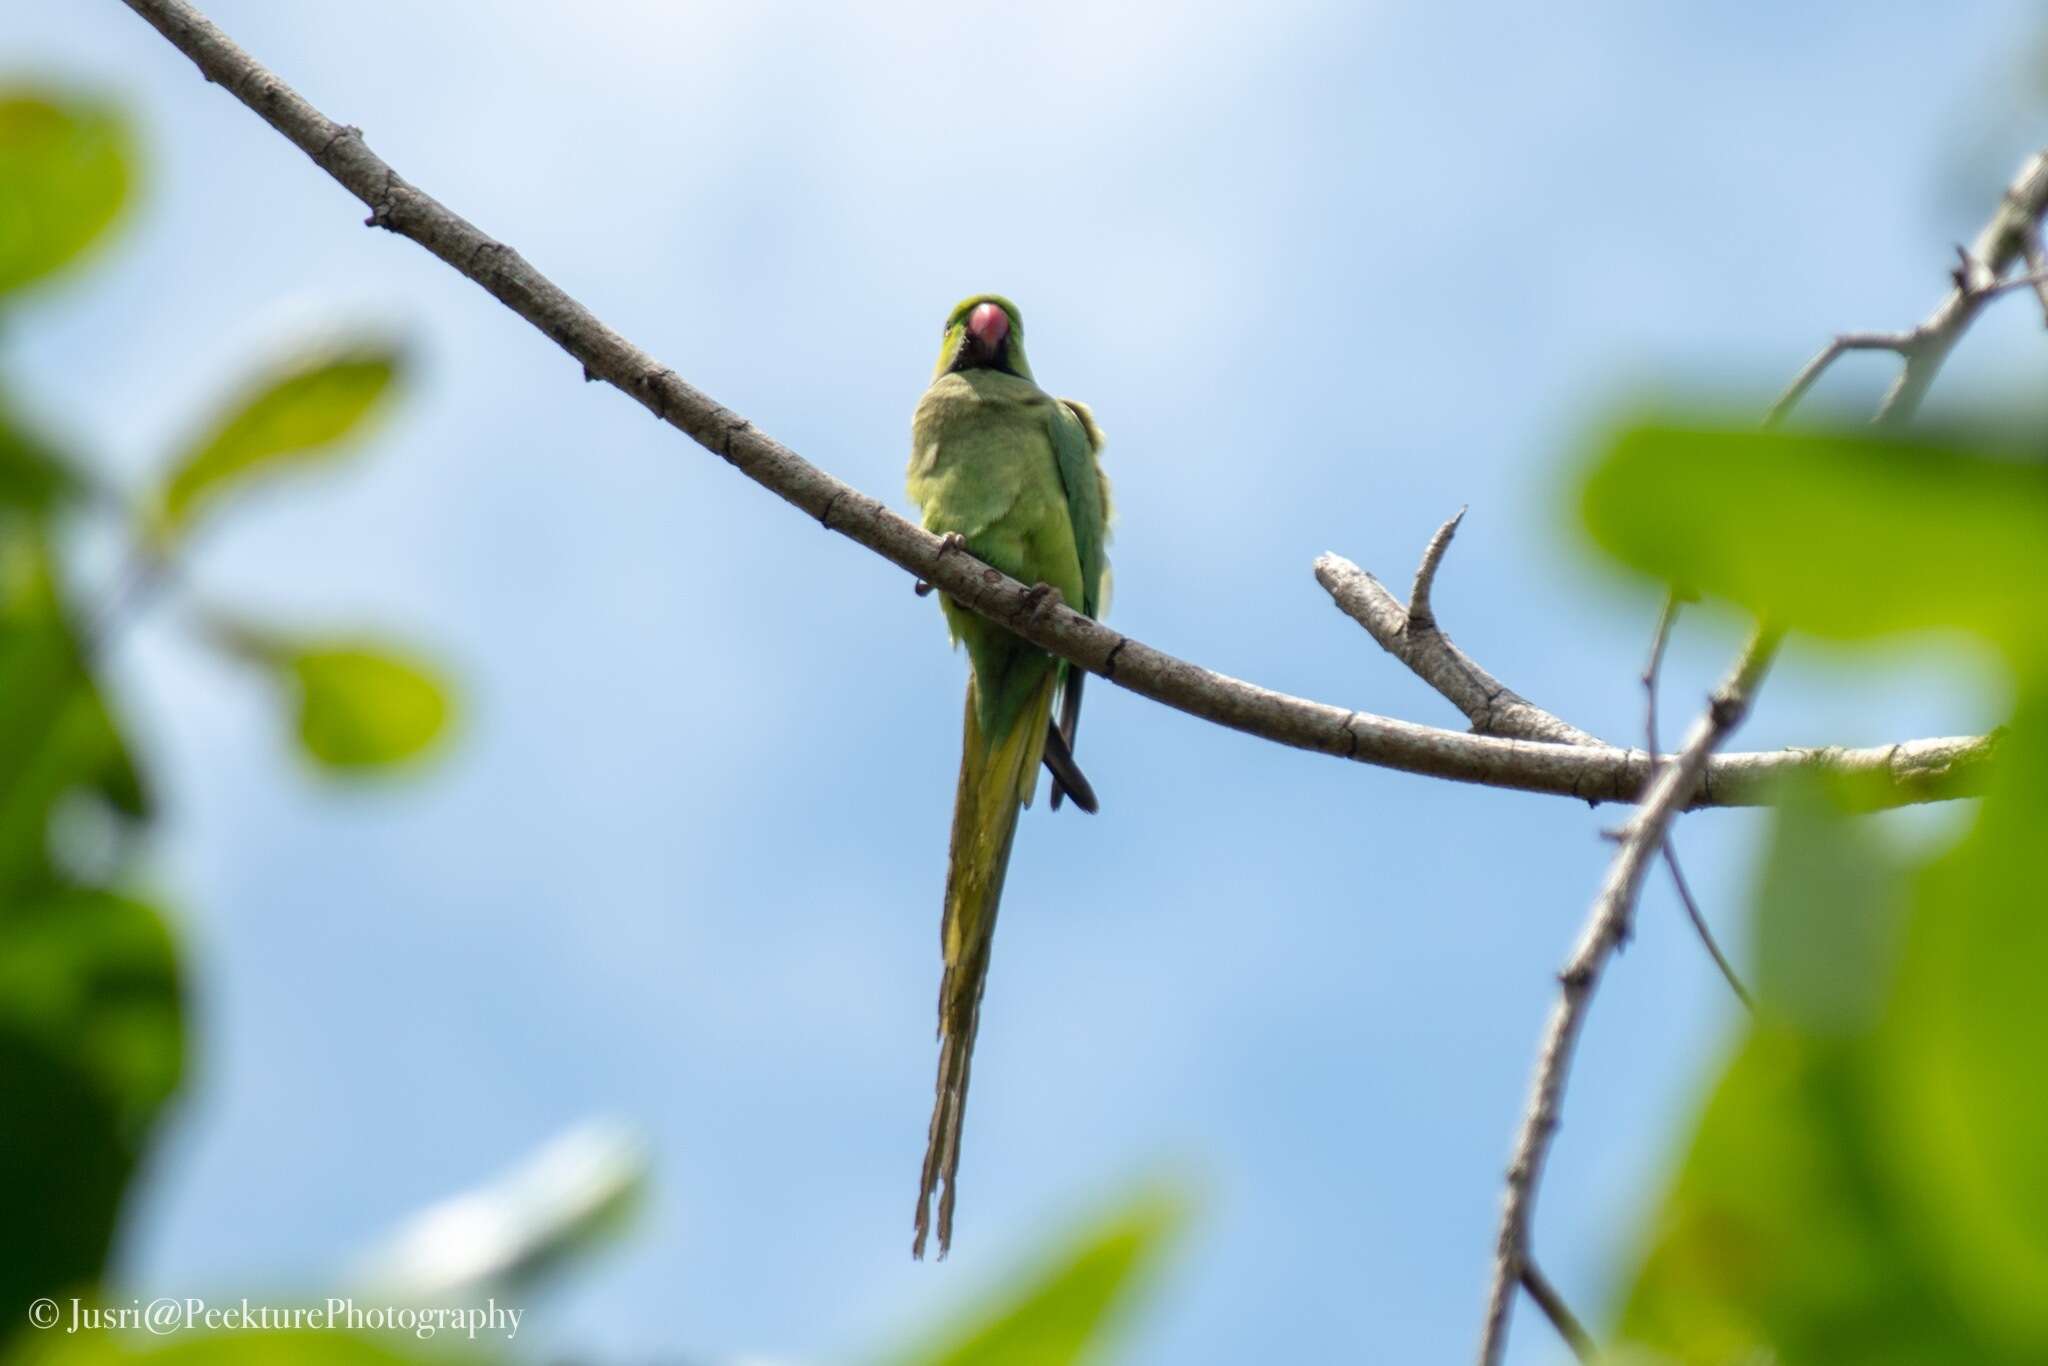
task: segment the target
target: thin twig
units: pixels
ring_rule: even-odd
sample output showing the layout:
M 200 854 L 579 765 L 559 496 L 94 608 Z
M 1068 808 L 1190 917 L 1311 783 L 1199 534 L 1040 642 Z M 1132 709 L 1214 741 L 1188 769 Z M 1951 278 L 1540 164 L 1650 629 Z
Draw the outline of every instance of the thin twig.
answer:
M 1731 989 L 1747 1010 L 1754 1014 L 1754 1001 L 1713 934 L 1682 871 L 1673 839 L 1667 837 L 1663 845 L 1662 853 L 1680 900 L 1701 942 Z
M 1645 727 L 1647 748 L 1654 772 L 1659 751 L 1658 703 L 1662 662 L 1681 606 L 1677 593 L 1667 593 L 1653 636 L 1653 641 L 1641 679 L 1645 692 Z M 1753 1011 L 1750 995 L 1714 935 L 1689 887 L 1677 855 L 1674 839 L 1666 838 L 1662 852 L 1677 893 L 1700 942 L 1739 1000 Z
M 2032 290 L 2043 304 L 2048 309 L 2048 271 L 2038 271 L 2031 269 L 2034 256 L 2029 254 L 2030 271 L 1992 283 L 1981 285 L 1975 291 L 1981 298 L 1988 299 L 2012 291 L 2024 289 Z M 2035 254 L 2039 252 L 2039 229 L 2034 227 L 2029 235 L 2035 240 L 2032 246 L 2023 249 Z
M 581 364 L 784 500 L 975 611 L 1040 646 L 1134 692 L 1208 721 L 1300 749 L 1441 778 L 1592 800 L 1635 800 L 1644 788 L 1647 768 L 1641 751 L 1601 747 L 1538 745 L 1436 729 L 1278 693 L 1175 658 L 1085 617 L 964 554 L 941 554 L 943 541 L 810 463 L 692 386 L 601 321 L 505 244 L 490 237 L 406 180 L 369 149 L 360 130 L 331 120 L 240 48 L 186 0 L 122 0 L 215 82 L 276 129 L 371 210 L 368 222 L 421 244 L 553 340 Z M 1943 799 L 1978 791 L 1994 750 L 1994 737 L 1919 740 L 1859 751 L 1821 749 L 1724 756 L 1710 771 L 1697 804 L 1732 805 L 1766 802 L 1774 783 L 1789 772 L 1811 769 L 1875 774 L 1883 780 L 1885 805 Z
M 1557 1290 L 1532 1259 L 1525 1258 L 1521 1270 L 1521 1284 L 1552 1324 L 1581 1363 L 1594 1363 L 1598 1358 L 1597 1345 Z
M 1917 342 L 1916 333 L 1845 333 L 1835 337 L 1800 371 L 1791 384 L 1770 408 L 1764 425 L 1773 427 L 1782 421 L 1833 363 L 1847 352 L 1862 350 L 1890 350 L 1910 360 Z
M 1649 654 L 1641 678 L 1646 696 L 1646 712 L 1645 733 L 1647 752 L 1654 773 L 1659 751 L 1658 703 L 1662 662 L 1681 606 L 1677 593 L 1667 593 L 1658 617 Z
M 1483 1366 L 1498 1366 L 1505 1349 L 1507 1325 L 1515 1291 L 1531 1258 L 1530 1234 L 1535 1196 L 1556 1129 L 1574 1050 L 1602 972 L 1629 931 L 1648 864 L 1662 846 L 1671 824 L 1706 771 L 1709 755 L 1745 717 L 1754 692 L 1775 653 L 1779 634 L 1764 629 L 1753 639 L 1728 679 L 1718 688 L 1673 761 L 1660 770 L 1648 794 L 1623 829 L 1622 841 L 1588 916 L 1578 944 L 1560 975 L 1561 995 L 1545 1033 L 1529 1101 L 1508 1174 L 1493 1275 L 1479 1357 Z
M 1407 630 L 1433 630 L 1436 624 L 1431 607 L 1431 594 L 1435 578 L 1449 546 L 1469 507 L 1462 507 L 1437 530 L 1426 547 L 1414 578 L 1407 610 Z

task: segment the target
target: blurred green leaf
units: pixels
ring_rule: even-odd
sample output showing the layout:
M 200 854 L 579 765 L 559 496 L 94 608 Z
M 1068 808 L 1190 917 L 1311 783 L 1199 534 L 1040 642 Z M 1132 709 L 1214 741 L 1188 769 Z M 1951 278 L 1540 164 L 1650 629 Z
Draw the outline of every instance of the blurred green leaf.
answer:
M 151 532 L 158 544 L 167 544 L 186 531 L 197 512 L 241 483 L 335 456 L 344 440 L 362 432 L 403 369 L 403 357 L 394 345 L 364 341 L 326 352 L 297 357 L 252 381 L 214 424 L 209 436 L 175 461 L 156 503 Z
M 1710 1366 L 1769 1361 L 1781 1366 L 1907 1366 L 1927 1363 L 2003 1361 L 1953 1305 L 1943 1280 L 1924 1255 L 1919 1233 L 1888 1184 L 1881 1144 L 1882 1097 L 1869 1074 L 1864 1050 L 1844 1039 L 1809 1039 L 1783 1022 L 1759 1021 L 1714 1090 L 1674 1185 L 1654 1217 L 1648 1249 L 1622 1309 L 1618 1335 L 1628 1344 L 1653 1348 L 1667 1361 Z
M 206 621 L 210 637 L 230 654 L 267 671 L 292 699 L 297 736 L 305 753 L 321 766 L 339 772 L 357 772 L 404 764 L 424 755 L 446 731 L 453 708 L 450 689 L 427 664 L 383 643 L 355 639 L 312 640 L 216 615 Z
M 200 1332 L 168 1339 L 121 1333 L 82 1331 L 73 1336 L 54 1331 L 33 1335 L 9 1366 L 421 1366 L 427 1364 L 478 1366 L 498 1358 L 464 1344 L 451 1350 L 445 1330 L 425 1345 L 393 1334 L 372 1336 L 333 1330 L 250 1330 L 235 1332 Z
M 0 1303 L 23 1307 L 35 1297 L 80 1289 L 101 1277 L 116 1228 L 123 1194 L 146 1145 L 152 1121 L 177 1085 L 183 1062 L 182 990 L 168 931 L 158 913 L 141 902 L 92 889 L 68 889 L 0 916 L 0 1168 Z M 19 1313 L 0 1317 L 0 1343 L 26 1325 Z
M 1619 1325 L 1626 1339 L 1681 1362 L 1738 1362 L 1766 1349 L 1783 1366 L 1844 1362 L 2032 1363 L 2048 1359 L 2048 1035 L 2040 1020 L 2041 983 L 2048 978 L 2048 898 L 2041 890 L 2043 832 L 2048 830 L 2048 691 L 2035 686 L 2010 730 L 1976 824 L 1964 840 L 1916 873 L 1896 868 L 1859 829 L 1806 793 L 1780 812 L 1758 904 L 1759 1017 L 1715 1091 L 1670 1194 L 1663 1203 Z
M 1975 629 L 1994 643 L 2037 656 L 2048 637 L 2042 574 L 2048 563 L 2048 465 L 1947 445 L 1884 438 L 1867 432 L 1821 434 L 1648 423 L 1622 431 L 1591 469 L 1581 494 L 1584 519 L 1596 542 L 1625 564 L 1650 575 L 1729 598 L 1758 614 L 1826 636 L 1850 638 L 1933 628 Z
M 127 197 L 132 174 L 129 138 L 125 123 L 112 108 L 97 103 L 20 89 L 0 92 L 0 295 L 65 266 L 87 248 L 113 221 Z
M 11 897 L 50 872 L 50 825 L 65 799 L 83 791 L 93 793 L 123 815 L 141 817 L 148 807 L 139 774 L 84 661 L 80 643 L 67 613 L 56 564 L 44 532 L 0 517 L 0 697 L 7 701 L 0 709 L 0 912 L 4 912 Z
M 25 428 L 0 396 L 0 518 L 19 513 L 41 518 L 80 492 L 83 484 L 69 462 L 55 449 Z
M 423 665 L 372 648 L 341 646 L 303 651 L 292 658 L 291 666 L 300 688 L 298 735 L 307 753 L 322 765 L 342 771 L 397 765 L 422 755 L 443 733 L 451 710 L 447 689 Z
M 1062 1366 L 1097 1358 L 1146 1277 L 1186 1218 L 1185 1200 L 1163 1192 L 1147 1191 L 1083 1229 L 1038 1270 L 1004 1289 L 937 1336 L 930 1346 L 889 1359 L 903 1366 Z
M 39 1037 L 53 1054 L 67 1057 L 111 1099 L 127 1134 L 139 1136 L 178 1084 L 183 1064 L 183 1029 L 179 972 L 169 932 L 157 910 L 139 901 L 94 888 L 66 888 L 0 918 L 0 1021 L 24 1036 Z
M 1904 879 L 1884 848 L 1817 782 L 1797 782 L 1781 794 L 1758 893 L 1754 932 L 1757 999 L 1764 1010 L 1781 1013 L 1803 1032 L 1823 1036 L 1865 1031 L 1876 1022 L 1896 957 L 1905 906 Z
M 1964 842 L 1926 867 L 1914 883 L 1914 911 L 1891 1009 L 1872 1050 L 1887 1082 L 1888 1152 L 1895 1166 L 1893 1178 L 1919 1218 L 1927 1243 L 1953 1270 L 1955 1293 L 2004 1337 L 2007 1359 L 2048 1361 L 2048 1021 L 2044 1021 L 2043 991 L 2048 975 L 2048 687 L 2036 686 L 2011 729 L 1977 823 Z
M 83 1288 L 101 1275 L 114 1234 L 121 1199 L 136 1164 L 137 1151 L 117 1100 L 66 1051 L 52 1045 L 42 1031 L 23 1033 L 10 1018 L 0 1018 L 0 1173 L 0 1230 L 0 1302 L 12 1311 L 0 1316 L 0 1348 L 30 1333 L 24 1309 L 35 1298 Z
M 1674 1185 L 1655 1219 L 1648 1251 L 1623 1308 L 1619 1332 L 1627 1343 L 1656 1348 L 1668 1361 L 1738 1364 L 1769 1348 L 1783 1366 L 1840 1361 L 1879 1363 L 1935 1362 L 1972 1335 L 1949 1308 L 1918 1248 L 1916 1233 L 1886 1183 L 1880 1155 L 1882 1096 L 1869 1043 L 1895 959 L 1904 879 L 1817 785 L 1792 787 L 1777 814 L 1756 901 L 1755 950 L 1758 1017 L 1709 1101 Z

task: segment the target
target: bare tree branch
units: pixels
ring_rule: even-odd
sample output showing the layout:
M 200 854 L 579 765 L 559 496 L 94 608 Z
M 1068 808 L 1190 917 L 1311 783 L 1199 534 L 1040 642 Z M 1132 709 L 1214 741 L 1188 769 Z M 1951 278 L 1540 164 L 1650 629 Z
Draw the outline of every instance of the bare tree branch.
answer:
M 2030 156 L 2006 190 L 1998 209 L 1970 247 L 1958 249 L 1962 264 L 1954 274 L 1954 288 L 1929 317 L 1908 333 L 1851 333 L 1836 337 L 1803 370 L 1769 412 L 1767 426 L 1780 420 L 1833 362 L 1848 350 L 1895 350 L 1904 361 L 1874 420 L 1880 424 L 1903 424 L 1916 414 L 1940 369 L 1983 305 L 2009 289 L 2033 285 L 2048 311 L 2048 280 L 2038 259 L 2039 224 L 2048 211 L 2048 150 Z M 2018 280 L 2001 282 L 2007 271 L 2022 262 L 2035 274 Z
M 1425 625 L 1410 608 L 1407 612 L 1375 578 L 1344 558 L 1328 553 L 1317 561 L 1316 576 L 1340 607 L 1366 628 L 1380 644 L 1464 712 L 1476 731 L 1548 743 L 1605 746 L 1605 742 L 1528 701 L 1499 682 L 1467 656 L 1432 622 Z M 1751 1000 L 1692 895 L 1669 839 L 1663 852 L 1682 904 L 1709 957 L 1745 1006 Z M 1642 678 L 1647 697 L 1646 759 L 1654 770 L 1658 752 L 1656 706 L 1661 661 L 1679 608 L 1676 596 L 1667 596 Z M 1463 510 L 1433 536 L 1417 576 L 1417 588 L 1425 591 L 1439 569 L 1452 532 L 1464 515 Z
M 1278 693 L 1172 657 L 1098 623 L 966 556 L 941 554 L 941 540 L 816 467 L 689 384 L 605 324 L 519 256 L 408 182 L 369 149 L 360 130 L 329 119 L 240 48 L 186 0 L 122 0 L 217 83 L 265 120 L 371 210 L 367 223 L 412 239 L 483 288 L 582 363 L 585 374 L 610 383 L 793 506 L 1034 643 L 1134 692 L 1206 720 L 1288 746 L 1429 776 L 1596 801 L 1636 799 L 1646 783 L 1648 757 L 1631 749 L 1532 744 L 1436 729 Z M 1807 768 L 1874 777 L 1884 789 L 1876 801 L 1888 805 L 1958 797 L 1978 791 L 1994 750 L 1994 736 L 1918 740 L 1871 750 L 1806 749 L 1724 756 L 1707 769 L 1692 805 L 1745 805 L 1766 802 L 1777 779 Z
M 1530 1231 L 1535 1195 L 1559 1120 L 1572 1057 L 1599 979 L 1616 948 L 1627 938 L 1644 877 L 1688 795 L 1706 771 L 1708 757 L 1746 716 L 1752 694 L 1775 652 L 1777 635 L 1766 629 L 1754 638 L 1729 678 L 1717 690 L 1673 761 L 1660 770 L 1650 791 L 1623 828 L 1620 847 L 1595 900 L 1579 942 L 1560 975 L 1561 995 L 1545 1033 L 1531 1095 L 1508 1175 L 1494 1271 L 1480 1353 L 1481 1366 L 1497 1366 L 1504 1353 L 1509 1312 L 1530 1256 Z
M 1597 737 L 1572 726 L 1519 695 L 1482 668 L 1445 635 L 1430 615 L 1411 613 L 1373 576 L 1342 556 L 1327 552 L 1314 562 L 1315 576 L 1343 612 L 1366 629 L 1375 641 L 1460 710 L 1478 735 L 1506 737 L 1543 743 L 1613 749 Z M 1433 536 L 1415 580 L 1426 606 L 1428 592 L 1455 528 L 1464 515 L 1462 511 Z

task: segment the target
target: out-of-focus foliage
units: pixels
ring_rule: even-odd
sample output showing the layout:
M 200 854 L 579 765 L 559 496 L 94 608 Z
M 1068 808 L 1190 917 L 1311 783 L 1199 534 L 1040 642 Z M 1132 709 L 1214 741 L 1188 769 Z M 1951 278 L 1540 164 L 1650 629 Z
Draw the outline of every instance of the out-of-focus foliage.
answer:
M 2048 635 L 2040 578 L 2048 560 L 2048 464 L 2021 456 L 1856 432 L 1828 433 L 1716 429 L 1658 424 L 1635 427 L 1621 436 L 1584 486 L 1584 515 L 1597 542 L 1618 559 L 1668 582 L 1680 581 L 1818 634 L 1845 640 L 1934 628 L 1965 628 L 2010 651 L 2036 652 Z
M 85 488 L 75 461 L 33 432 L 10 407 L 0 406 L 0 832 L 0 1171 L 0 1344 L 21 1329 L 28 1300 L 96 1279 L 111 1245 L 122 1198 L 155 1116 L 177 1083 L 183 1065 L 182 1003 L 176 959 L 164 921 L 144 900 L 97 883 L 68 862 L 57 832 L 66 818 L 93 809 L 103 825 L 124 826 L 146 819 L 149 809 L 135 759 L 95 679 L 61 549 L 59 522 Z M 125 129 L 108 109 L 27 92 L 0 92 L 0 294 L 47 274 L 84 252 L 117 214 L 131 177 Z
M 132 856 L 152 814 L 139 757 L 97 674 L 135 596 L 128 581 L 87 586 L 70 569 L 74 532 L 85 517 L 110 518 L 138 544 L 141 573 L 160 574 L 187 515 L 236 480 L 349 434 L 389 386 L 399 364 L 394 350 L 364 344 L 242 386 L 249 397 L 221 420 L 205 445 L 174 462 L 167 494 L 131 519 L 118 496 L 96 489 L 78 455 L 39 436 L 13 405 L 0 401 L 0 1118 L 0 1354 L 26 1329 L 25 1307 L 37 1296 L 93 1295 L 116 1239 L 128 1185 L 185 1070 L 185 992 L 171 924 L 133 884 Z M 102 105 L 0 90 L 0 294 L 48 274 L 90 250 L 117 215 L 133 174 L 125 124 Z M 447 691 L 416 666 L 353 645 L 297 647 L 278 657 L 303 745 L 325 764 L 359 768 L 413 759 L 444 726 Z M 117 1341 L 73 1342 L 75 1351 L 120 1354 Z M 349 1344 L 338 1336 L 317 1350 L 338 1361 Z M 192 1359 L 221 1360 L 216 1348 L 183 1348 Z
M 404 367 L 402 352 L 390 344 L 363 341 L 292 358 L 268 373 L 255 377 L 215 420 L 207 437 L 175 459 L 156 500 L 154 534 L 166 547 L 187 532 L 196 514 L 240 485 L 339 455 L 348 438 L 364 433 Z
M 0 515 L 0 693 L 8 702 L 0 711 L 0 895 L 46 883 L 56 876 L 48 831 L 56 811 L 75 795 L 90 795 L 126 818 L 146 816 L 148 801 L 133 759 L 88 669 L 56 555 L 44 527 Z
M 289 670 L 299 689 L 297 732 L 307 753 L 329 767 L 349 770 L 384 767 L 419 757 L 442 732 L 449 708 L 445 691 L 423 667 L 383 650 L 355 644 L 298 648 L 289 658 Z
M 115 219 L 127 197 L 132 175 L 130 141 L 125 123 L 111 107 L 33 90 L 0 91 L 0 296 L 57 270 L 84 252 Z
M 2019 702 L 1973 827 L 1952 847 L 1914 867 L 1899 863 L 1841 812 L 1855 794 L 1814 790 L 1787 794 L 1756 901 L 1758 1014 L 1710 1097 L 1625 1298 L 1619 1336 L 1673 1361 L 1700 1362 L 2022 1363 L 2048 1360 L 2048 1034 L 2042 1022 L 2041 984 L 2048 979 L 2048 903 L 2042 859 L 2048 816 L 2048 466 L 2020 454 L 1875 439 L 1864 433 L 1799 435 L 1650 424 L 1623 434 L 1586 481 L 1584 511 L 1594 538 L 1632 568 L 1732 598 L 1775 622 L 1846 640 L 1935 627 L 1970 631 L 2013 662 Z
M 1148 1190 L 1079 1232 L 1036 1272 L 1013 1287 L 1005 1287 L 938 1334 L 930 1345 L 888 1359 L 903 1366 L 1063 1366 L 1096 1358 L 1186 1217 L 1184 1202 L 1172 1194 Z
M 339 774 L 386 770 L 420 758 L 443 736 L 452 709 L 447 689 L 429 666 L 388 644 L 358 639 L 317 640 L 217 617 L 210 624 L 210 636 L 233 655 L 263 670 L 286 695 L 292 710 L 295 734 L 304 753 L 318 764 Z
M 436 1342 L 430 1352 L 402 1335 L 369 1336 L 327 1329 L 252 1330 L 187 1333 L 169 1340 L 105 1331 L 85 1331 L 69 1336 L 55 1332 L 37 1335 L 9 1366 L 418 1366 L 422 1361 L 452 1366 L 478 1366 L 498 1358 L 482 1351 L 450 1350 Z
M 52 447 L 18 424 L 4 398 L 0 398 L 0 516 L 46 516 L 59 500 L 76 496 L 80 491 L 78 478 Z

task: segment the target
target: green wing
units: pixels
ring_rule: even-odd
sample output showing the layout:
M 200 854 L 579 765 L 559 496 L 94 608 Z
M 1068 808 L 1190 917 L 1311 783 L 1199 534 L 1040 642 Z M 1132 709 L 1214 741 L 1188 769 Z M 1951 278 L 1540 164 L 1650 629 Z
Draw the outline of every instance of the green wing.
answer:
M 1108 571 L 1106 552 L 1110 503 L 1108 484 L 1098 459 L 1105 442 L 1088 406 L 1074 400 L 1060 400 L 1051 406 L 1051 434 L 1061 480 L 1065 492 L 1083 579 L 1083 601 L 1078 608 L 1091 617 L 1100 616 L 1105 605 Z
M 1051 434 L 1059 474 L 1066 497 L 1075 546 L 1082 573 L 1083 593 L 1079 609 L 1091 617 L 1099 617 L 1107 606 L 1108 574 L 1106 551 L 1110 505 L 1108 483 L 1097 458 L 1105 440 L 1089 409 L 1077 400 L 1057 400 L 1051 407 Z M 1076 743 L 1085 672 L 1063 663 L 1056 739 L 1061 742 L 1061 762 L 1072 768 L 1072 749 Z M 1050 804 L 1056 811 L 1070 791 L 1085 809 L 1094 809 L 1093 793 L 1074 790 L 1070 785 L 1055 781 Z

